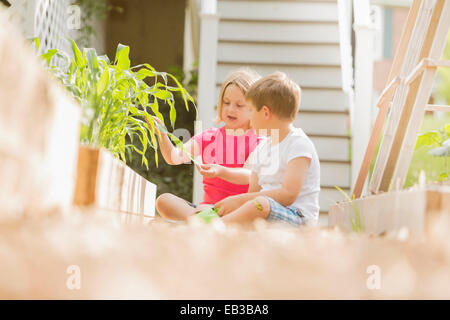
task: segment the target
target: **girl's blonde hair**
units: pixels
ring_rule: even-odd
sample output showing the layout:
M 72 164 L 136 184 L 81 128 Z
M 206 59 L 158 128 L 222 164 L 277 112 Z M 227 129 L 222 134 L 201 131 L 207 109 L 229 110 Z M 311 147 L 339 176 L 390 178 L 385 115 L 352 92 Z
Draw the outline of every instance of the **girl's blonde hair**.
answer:
M 223 121 L 221 118 L 223 99 L 225 91 L 228 86 L 233 84 L 240 88 L 245 96 L 247 92 L 254 83 L 262 77 L 259 74 L 253 70 L 249 68 L 241 68 L 229 74 L 222 84 L 221 87 L 218 99 L 217 110 L 217 115 L 215 121 L 217 123 Z

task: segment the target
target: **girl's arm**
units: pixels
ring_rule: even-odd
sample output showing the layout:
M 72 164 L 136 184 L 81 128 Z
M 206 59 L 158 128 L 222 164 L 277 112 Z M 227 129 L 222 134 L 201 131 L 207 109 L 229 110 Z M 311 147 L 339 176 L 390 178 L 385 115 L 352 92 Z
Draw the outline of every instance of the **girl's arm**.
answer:
M 190 154 L 194 158 L 199 155 L 199 148 L 197 144 L 198 143 L 191 139 L 184 145 L 185 149 L 189 154 L 185 152 L 180 148 L 173 145 L 169 137 L 165 134 L 161 132 L 161 137 L 158 137 L 160 149 L 163 156 L 166 162 L 170 165 L 177 165 L 190 162 L 191 160 Z
M 178 165 L 192 161 L 189 155 L 181 149 L 173 145 L 172 141 L 170 139 L 167 134 L 159 130 L 160 134 L 156 133 L 159 143 L 159 147 L 165 161 L 170 165 Z M 191 138 L 184 146 L 187 152 L 195 158 L 196 156 L 200 155 L 200 149 L 196 141 Z M 158 118 L 154 117 L 155 121 L 160 125 L 163 126 L 162 122 Z M 150 129 L 152 127 L 149 125 Z
M 250 154 L 242 168 L 230 168 L 215 164 L 203 164 L 201 167 L 197 165 L 197 168 L 202 175 L 208 178 L 212 178 L 217 177 L 222 179 L 231 183 L 243 185 L 250 184 L 251 186 L 251 179 L 252 171 L 250 170 L 251 166 L 251 158 L 252 154 Z M 261 189 L 259 187 L 258 191 Z
M 222 179 L 231 183 L 243 185 L 249 184 L 251 171 L 245 168 L 231 168 L 215 164 L 204 164 L 201 166 L 197 166 L 197 168 L 202 175 L 208 178 L 212 178 L 217 177 Z

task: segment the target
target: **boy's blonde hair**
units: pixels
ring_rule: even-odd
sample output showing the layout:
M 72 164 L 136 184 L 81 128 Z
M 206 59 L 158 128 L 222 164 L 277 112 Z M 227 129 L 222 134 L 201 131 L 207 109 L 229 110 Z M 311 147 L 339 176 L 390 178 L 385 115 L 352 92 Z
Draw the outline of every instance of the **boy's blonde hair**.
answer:
M 251 101 L 258 111 L 265 105 L 275 114 L 281 119 L 284 119 L 294 121 L 299 110 L 301 95 L 301 88 L 284 73 L 280 72 L 276 72 L 267 76 L 266 76 L 255 82 L 246 95 L 246 99 Z
M 259 79 L 262 77 L 250 68 L 241 68 L 229 74 L 222 84 L 221 87 L 218 99 L 217 110 L 217 115 L 215 120 L 216 124 L 224 120 L 221 117 L 223 101 L 225 91 L 227 87 L 233 84 L 240 88 L 245 96 L 250 87 Z

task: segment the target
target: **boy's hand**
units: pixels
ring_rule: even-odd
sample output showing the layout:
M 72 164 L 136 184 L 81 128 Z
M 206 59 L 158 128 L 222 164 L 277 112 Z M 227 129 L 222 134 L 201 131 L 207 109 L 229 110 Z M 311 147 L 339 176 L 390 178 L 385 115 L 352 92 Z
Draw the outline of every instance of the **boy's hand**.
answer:
M 200 166 L 201 165 L 196 165 L 197 168 L 200 174 L 207 178 L 212 178 L 220 176 L 221 170 L 223 169 L 222 166 L 215 164 L 203 164 Z
M 218 202 L 214 205 L 214 209 L 219 208 L 218 213 L 220 217 L 225 215 L 237 209 L 243 205 L 248 199 L 247 194 L 239 194 L 241 195 L 236 195 L 228 197 Z

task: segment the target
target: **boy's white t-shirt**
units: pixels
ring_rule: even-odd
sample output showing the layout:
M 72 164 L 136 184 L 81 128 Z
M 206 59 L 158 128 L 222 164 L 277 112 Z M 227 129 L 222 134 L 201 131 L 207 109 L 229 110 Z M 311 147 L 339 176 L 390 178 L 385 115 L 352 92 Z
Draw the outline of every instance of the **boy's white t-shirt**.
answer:
M 273 146 L 270 138 L 265 139 L 259 143 L 248 159 L 251 170 L 257 174 L 258 178 L 258 183 L 263 191 L 281 188 L 288 162 L 293 159 L 299 157 L 306 157 L 312 159 L 299 194 L 295 201 L 290 205 L 299 209 L 309 224 L 317 224 L 319 213 L 320 172 L 320 163 L 314 145 L 301 128 L 296 128 L 291 125 L 290 131 L 286 137 L 279 143 Z

